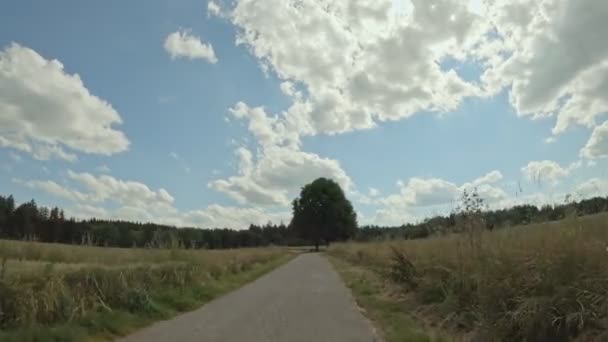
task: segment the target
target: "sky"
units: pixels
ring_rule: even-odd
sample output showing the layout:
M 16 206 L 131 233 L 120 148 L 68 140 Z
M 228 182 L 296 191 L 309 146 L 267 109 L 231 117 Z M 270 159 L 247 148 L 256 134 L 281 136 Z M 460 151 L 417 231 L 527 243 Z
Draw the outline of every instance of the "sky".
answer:
M 208 0 L 59 1 L 6 0 L 0 13 L 0 194 L 13 194 L 19 203 L 34 198 L 38 204 L 63 207 L 68 215 L 78 218 L 93 217 L 164 223 L 176 226 L 246 228 L 251 224 L 290 222 L 291 203 L 303 186 L 321 176 L 337 180 L 355 207 L 360 224 L 398 225 L 454 210 L 464 189 L 476 189 L 490 209 L 526 203 L 537 205 L 563 202 L 567 195 L 576 200 L 608 194 L 608 47 L 604 38 L 608 28 L 608 2 L 592 0 L 340 0 Z

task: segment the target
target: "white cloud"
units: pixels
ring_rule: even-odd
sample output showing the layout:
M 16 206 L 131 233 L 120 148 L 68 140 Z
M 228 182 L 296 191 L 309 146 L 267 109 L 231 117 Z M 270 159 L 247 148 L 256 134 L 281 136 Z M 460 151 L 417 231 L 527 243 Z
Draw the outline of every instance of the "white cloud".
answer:
M 75 201 L 82 201 L 88 199 L 86 194 L 68 189 L 60 185 L 53 181 L 48 180 L 46 181 L 41 181 L 33 180 L 25 181 L 18 179 L 13 179 L 13 182 L 17 184 L 23 185 L 31 189 L 41 190 L 52 195 L 62 198 Z
M 261 151 L 251 166 L 255 169 L 274 148 L 300 151 L 300 136 L 324 133 L 332 134 L 373 127 L 378 121 L 403 119 L 421 111 L 440 112 L 456 109 L 464 97 L 493 95 L 505 88 L 510 89 L 510 98 L 518 114 L 536 117 L 556 115 L 555 135 L 574 123 L 592 127 L 598 114 L 608 110 L 603 90 L 608 87 L 607 77 L 597 77 L 607 71 L 602 36 L 591 32 L 604 32 L 606 5 L 595 1 L 520 1 L 466 2 L 447 0 L 432 2 L 417 0 L 405 2 L 398 20 L 392 20 L 396 10 L 391 1 L 267 1 L 237 0 L 229 18 L 240 30 L 237 43 L 246 46 L 260 61 L 264 69 L 275 73 L 282 80 L 281 91 L 293 101 L 291 107 L 277 115 L 268 115 L 262 107 L 252 108 L 240 102 L 232 110 L 234 117 L 249 119 L 249 130 L 261 146 Z M 444 180 L 413 178 L 400 186 L 400 193 L 388 196 L 381 200 L 409 206 L 448 204 L 463 188 L 476 187 L 481 195 L 495 202 L 507 197 L 504 191 L 493 184 L 503 179 L 501 173 L 496 171 L 460 186 Z M 261 184 L 246 175 L 217 184 L 242 202 L 259 195 L 269 202 L 279 202 L 271 198 L 281 196 L 281 191 Z M 463 81 L 455 71 L 442 68 L 442 62 L 447 59 L 477 63 L 483 73 L 479 82 Z M 530 163 L 524 171 L 529 174 L 543 172 L 554 182 L 576 167 Z M 571 37 L 580 38 L 584 53 L 570 45 L 579 43 Z M 601 139 L 593 138 L 587 146 L 596 146 Z M 571 55 L 576 52 L 588 54 L 577 59 Z M 371 199 L 362 197 L 362 202 L 371 203 Z M 598 152 L 583 152 L 588 156 Z M 256 193 L 248 197 L 244 192 Z
M 546 192 L 537 192 L 531 193 L 521 196 L 515 196 L 506 198 L 494 205 L 494 208 L 508 208 L 517 205 L 530 204 L 539 207 L 545 205 L 560 204 L 565 202 L 568 197 L 568 201 L 574 200 L 578 201 L 596 196 L 605 197 L 608 193 L 608 180 L 597 178 L 591 178 L 566 189 L 554 193 Z
M 377 199 L 371 196 L 367 196 L 358 192 L 354 191 L 352 191 L 346 194 L 346 195 L 358 204 L 367 205 L 372 205 L 376 204 L 377 200 Z
M 73 161 L 77 159 L 75 153 L 65 151 L 66 147 L 76 152 L 109 155 L 128 150 L 129 142 L 123 133 L 114 129 L 113 126 L 122 122 L 121 118 L 109 103 L 91 94 L 84 85 L 79 75 L 66 73 L 62 64 L 56 60 L 47 60 L 31 49 L 16 44 L 12 44 L 0 51 L 0 116 L 0 147 L 8 147 L 31 154 L 36 159 L 44 160 L 55 158 Z
M 280 87 L 281 91 L 286 95 L 290 97 L 302 98 L 302 95 L 300 92 L 296 91 L 294 86 L 292 82 L 285 81 L 287 82 L 281 82 Z
M 78 159 L 75 154 L 64 151 L 61 147 L 57 146 L 40 146 L 33 151 L 33 155 L 35 159 L 42 160 L 47 160 L 55 158 L 65 160 L 70 162 L 74 162 Z
M 327 0 L 236 0 L 229 14 L 214 1 L 208 3 L 208 14 L 227 17 L 240 30 L 236 42 L 246 47 L 260 62 L 265 72 L 275 73 L 281 81 L 280 89 L 293 102 L 286 110 L 270 116 L 263 107 L 252 108 L 240 101 L 231 110 L 231 116 L 246 122 L 258 145 L 236 149 L 239 165 L 237 175 L 209 182 L 209 187 L 226 194 L 240 203 L 268 206 L 286 206 L 299 187 L 318 176 L 333 177 L 364 203 L 381 202 L 384 206 L 375 214 L 387 221 L 398 221 L 399 217 L 416 217 L 418 208 L 450 205 L 463 189 L 475 187 L 482 197 L 495 204 L 511 200 L 497 183 L 503 179 L 501 172 L 495 171 L 461 185 L 439 178 L 413 178 L 398 184 L 399 192 L 373 201 L 356 191 L 355 186 L 338 161 L 302 150 L 301 137 L 319 134 L 334 134 L 373 127 L 380 121 L 405 119 L 419 112 L 445 112 L 457 108 L 466 96 L 492 96 L 506 89 L 517 114 L 533 118 L 552 117 L 556 120 L 552 132 L 555 136 L 575 124 L 593 128 L 600 116 L 608 110 L 608 50 L 603 33 L 608 30 L 608 3 L 594 0 L 519 0 L 471 1 L 443 0 L 432 2 L 421 0 L 404 1 L 401 9 L 396 9 L 392 0 L 331 1 Z M 554 183 L 570 174 L 580 163 L 562 167 L 553 161 L 532 161 L 521 170 L 529 180 L 542 178 Z M 608 123 L 596 127 L 580 155 L 589 159 L 607 155 Z M 446 60 L 471 63 L 479 67 L 482 73 L 479 81 L 465 81 L 456 72 L 445 67 Z M 545 200 L 538 195 L 528 200 L 539 201 Z M 546 142 L 556 141 L 552 135 Z
M 289 222 L 290 214 L 289 210 L 275 211 L 267 211 L 257 207 L 245 208 L 211 205 L 202 209 L 186 211 L 181 211 L 173 206 L 174 200 L 173 196 L 164 189 L 153 190 L 141 182 L 120 180 L 110 176 L 104 175 L 97 176 L 87 173 L 76 173 L 68 171 L 69 179 L 76 183 L 74 187 L 64 186 L 50 180 L 27 180 L 13 179 L 14 183 L 23 185 L 31 189 L 41 190 L 54 196 L 76 202 L 73 206 L 66 209 L 67 215 L 79 218 L 88 218 L 95 217 L 105 219 L 119 219 L 143 222 L 153 222 L 183 227 L 188 226 L 204 228 L 221 228 L 246 229 L 251 223 L 258 224 L 264 224 L 270 221 L 275 223 L 284 222 Z M 113 209 L 108 208 L 108 204 L 112 204 Z
M 88 219 L 92 218 L 103 219 L 112 219 L 112 217 L 105 208 L 86 204 L 76 204 L 75 206 L 69 209 L 66 213 L 68 217 L 74 217 L 80 219 Z
M 76 183 L 81 190 L 77 191 L 57 184 L 51 181 L 30 181 L 23 183 L 27 186 L 40 189 L 50 193 L 56 195 L 69 199 L 88 202 L 98 203 L 110 201 L 120 205 L 145 208 L 168 208 L 174 203 L 174 198 L 164 189 L 152 190 L 142 183 L 133 181 L 126 181 L 120 180 L 108 175 L 104 175 L 96 176 L 89 173 L 76 173 L 72 171 L 68 171 L 68 175 L 69 179 Z
M 239 157 L 239 175 L 210 182 L 209 186 L 218 191 L 225 193 L 242 204 L 259 205 L 272 205 L 287 206 L 300 187 L 320 177 L 332 178 L 337 182 L 347 191 L 351 188 L 351 180 L 342 169 L 337 161 L 320 157 L 316 154 L 304 152 L 294 148 L 270 146 L 264 148 L 259 152 L 254 162 L 252 152 L 242 147 L 236 150 Z
M 279 212 L 273 212 L 269 213 L 259 208 L 248 208 L 228 207 L 216 205 L 212 205 L 204 209 L 188 212 L 183 215 L 183 222 L 187 225 L 202 227 L 228 227 L 236 229 L 246 229 L 251 224 L 265 224 L 270 221 L 277 224 L 281 222 L 287 223 L 290 221 L 291 213 L 287 211 Z
M 211 44 L 203 43 L 198 37 L 191 35 L 190 31 L 182 30 L 169 34 L 166 39 L 164 45 L 165 50 L 168 52 L 172 59 L 183 57 L 190 59 L 202 59 L 214 64 L 218 61 L 213 48 Z
M 441 179 L 433 178 L 427 179 L 415 178 L 411 178 L 405 187 L 401 189 L 402 198 L 410 205 L 425 206 L 429 206 L 450 203 L 458 196 L 459 190 L 455 184 Z
M 477 86 L 464 81 L 452 70 L 442 70 L 438 62 L 447 57 L 462 57 L 483 31 L 482 17 L 470 11 L 466 4 L 458 1 L 441 1 L 434 3 L 421 0 L 412 1 L 415 8 L 401 20 L 392 20 L 392 0 L 330 1 L 317 1 L 271 0 L 265 1 L 239 0 L 232 12 L 231 21 L 241 29 L 236 43 L 245 45 L 262 63 L 265 69 L 272 70 L 284 81 L 282 91 L 292 97 L 298 110 L 290 114 L 306 125 L 297 127 L 305 134 L 334 133 L 373 127 L 376 121 L 394 120 L 410 116 L 422 110 L 440 112 L 456 108 L 464 97 L 478 93 Z M 308 95 L 304 98 L 301 93 L 294 91 L 293 82 L 302 85 Z
M 351 190 L 352 182 L 345 172 L 341 167 L 339 162 L 335 160 L 321 157 L 315 154 L 287 148 L 277 147 L 273 147 L 265 150 L 261 159 L 258 159 L 255 175 L 259 177 L 260 183 L 266 186 L 274 186 L 284 188 L 298 188 L 307 183 L 311 182 L 317 178 L 322 177 L 332 178 L 346 191 Z
M 562 187 L 555 190 L 558 191 L 539 191 L 525 194 L 519 193 L 513 196 L 505 197 L 489 206 L 493 209 L 508 208 L 515 206 L 527 204 L 539 207 L 546 205 L 560 204 L 572 200 L 578 201 L 596 196 L 605 197 L 608 195 L 608 180 L 599 178 L 592 178 L 567 188 Z M 575 162 L 568 166 L 570 176 L 573 170 L 582 166 L 582 162 Z
M 239 160 L 238 175 L 209 182 L 209 187 L 226 194 L 241 204 L 261 205 L 268 206 L 274 205 L 287 206 L 300 187 L 320 177 L 331 178 L 340 184 L 346 192 L 353 190 L 353 185 L 351 180 L 336 160 L 321 157 L 316 154 L 302 151 L 300 147 L 300 142 L 298 132 L 288 127 L 293 127 L 290 122 L 281 120 L 277 117 L 270 117 L 261 107 L 251 108 L 240 101 L 230 112 L 236 118 L 249 121 L 248 129 L 255 139 L 259 146 L 255 155 L 248 149 L 244 147 L 237 148 L 236 153 Z
M 597 178 L 593 178 L 578 184 L 569 189 L 561 188 L 554 192 L 536 192 L 509 196 L 502 187 L 495 185 L 503 178 L 499 171 L 493 171 L 485 175 L 459 186 L 446 180 L 435 178 L 411 178 L 408 182 L 398 181 L 399 192 L 379 199 L 380 208 L 376 210 L 374 215 L 365 220 L 365 224 L 393 225 L 416 222 L 428 217 L 446 214 L 453 210 L 463 190 L 474 188 L 490 209 L 508 208 L 516 205 L 529 204 L 540 206 L 548 204 L 562 203 L 568 194 L 573 195 L 575 200 L 599 196 L 605 197 L 608 193 L 608 180 Z M 555 171 L 555 165 L 542 161 L 539 165 L 544 167 L 542 172 L 558 172 L 557 177 L 565 177 L 563 172 L 570 176 L 574 170 L 580 168 L 583 163 L 579 161 L 572 163 L 566 167 L 559 167 L 559 171 Z M 530 170 L 535 169 L 534 165 Z
M 180 159 L 179 155 L 175 152 L 170 152 L 170 155 L 173 159 L 178 160 Z
M 397 194 L 390 195 L 381 200 L 384 205 L 395 205 L 403 207 L 411 207 L 415 206 L 424 207 L 438 205 L 450 204 L 457 200 L 463 190 L 475 188 L 481 197 L 488 201 L 493 201 L 498 200 L 506 196 L 503 190 L 492 185 L 502 179 L 502 175 L 499 171 L 495 170 L 472 181 L 459 186 L 451 182 L 438 178 L 420 178 L 414 177 L 409 179 L 407 183 L 400 181 L 397 184 L 401 191 Z
M 181 226 L 181 222 L 175 210 L 171 211 L 160 211 L 149 208 L 126 206 L 120 206 L 116 208 L 110 209 L 98 204 L 97 205 L 78 203 L 70 207 L 66 208 L 65 212 L 68 217 L 74 217 L 78 219 L 89 219 L 91 218 L 113 220 L 123 220 L 135 222 L 153 222 L 159 224 L 163 224 L 175 226 Z
M 503 179 L 503 176 L 501 172 L 497 170 L 493 170 L 485 175 L 478 178 L 470 182 L 464 184 L 459 187 L 459 196 L 465 190 L 470 190 L 475 189 L 477 193 L 487 204 L 491 205 L 507 197 L 506 193 L 501 187 L 494 185 Z
M 227 18 L 239 29 L 237 43 L 246 46 L 260 62 L 264 70 L 274 72 L 282 82 L 281 91 L 293 100 L 292 107 L 274 117 L 264 117 L 272 122 L 263 123 L 262 127 L 278 126 L 273 137 L 259 133 L 265 141 L 287 138 L 295 132 L 297 137 L 322 133 L 332 134 L 373 127 L 378 121 L 403 119 L 420 112 L 443 112 L 456 109 L 466 96 L 492 96 L 507 88 L 513 106 L 518 115 L 536 118 L 555 116 L 554 136 L 574 125 L 594 127 L 599 117 L 608 109 L 608 49 L 602 33 L 608 31 L 608 2 L 592 0 L 520 0 L 468 1 L 446 0 L 431 2 L 421 0 L 403 1 L 399 7 L 391 0 L 332 1 L 326 0 L 237 0 Z M 455 71 L 444 67 L 445 60 L 470 63 L 479 67 L 482 74 L 479 81 L 464 81 Z M 595 156 L 591 142 L 582 153 L 587 156 Z M 299 143 L 298 138 L 289 137 L 289 141 Z M 553 142 L 556 138 L 550 137 L 545 141 Z
M 482 184 L 475 188 L 480 197 L 486 201 L 486 203 L 490 205 L 496 202 L 501 200 L 507 196 L 506 192 L 502 188 L 488 184 Z
M 285 206 L 290 202 L 284 190 L 280 189 L 266 189 L 247 176 L 234 176 L 227 179 L 221 179 L 213 181 L 208 184 L 209 187 L 217 191 L 224 193 L 241 204 L 258 205 L 263 205 L 267 206 L 276 205 L 281 205 Z
M 559 134 L 573 124 L 593 126 L 598 115 L 608 110 L 608 101 L 605 96 L 608 91 L 608 48 L 601 33 L 608 31 L 608 23 L 605 19 L 608 14 L 608 3 L 602 1 L 582 0 L 504 1 L 493 2 L 488 15 L 496 29 L 495 50 L 485 56 L 488 67 L 482 78 L 488 88 L 497 91 L 506 86 L 511 87 L 510 99 L 519 114 L 540 117 L 557 115 L 557 120 L 552 133 Z
M 378 189 L 371 187 L 369 189 L 369 196 L 374 197 L 378 196 L 380 195 L 380 191 Z
M 485 184 L 490 184 L 495 183 L 503 179 L 503 176 L 501 172 L 497 170 L 493 170 L 487 174 L 474 180 L 472 183 L 472 186 L 477 186 Z
M 250 224 L 262 225 L 271 222 L 278 224 L 281 222 L 288 223 L 290 219 L 291 212 L 267 212 L 261 209 L 253 208 L 247 208 L 231 207 L 216 205 L 212 205 L 203 209 L 182 212 L 162 213 L 160 214 L 150 210 L 143 208 L 124 206 L 113 210 L 109 210 L 103 207 L 84 204 L 78 204 L 65 211 L 68 216 L 87 219 L 92 217 L 106 219 L 119 219 L 143 222 L 152 222 L 166 224 L 181 227 L 216 228 L 247 229 Z
M 565 193 L 554 193 L 550 195 L 546 193 L 537 192 L 535 193 L 530 193 L 522 195 L 513 196 L 507 197 L 500 201 L 496 203 L 492 206 L 493 209 L 510 208 L 517 205 L 533 205 L 539 207 L 549 204 L 563 203 L 566 195 Z
M 552 143 L 556 142 L 556 140 L 555 136 L 552 136 L 548 137 L 543 141 L 548 144 L 552 144 Z
M 591 159 L 597 158 L 604 157 L 608 156 L 608 121 L 606 121 L 601 125 L 597 126 L 593 131 L 590 138 L 580 153 L 583 157 Z
M 521 170 L 527 180 L 532 182 L 539 183 L 548 182 L 552 184 L 556 184 L 559 180 L 569 175 L 571 169 L 567 168 L 563 168 L 557 163 L 553 161 L 547 160 L 541 161 L 531 161 L 524 167 Z
M 606 197 L 608 194 L 608 180 L 596 178 L 592 178 L 582 183 L 577 186 L 574 192 L 578 197 L 583 198 L 588 198 L 597 196 Z
M 252 108 L 242 102 L 238 102 L 234 107 L 230 109 L 230 113 L 236 118 L 242 120 L 247 120 L 249 124 L 248 129 L 262 147 L 277 146 L 288 146 L 295 147 L 300 145 L 299 134 L 297 124 L 287 120 L 281 120 L 278 116 L 270 117 L 262 107 Z
M 207 11 L 209 16 L 219 16 L 219 17 L 223 16 L 221 7 L 215 1 L 211 0 L 209 0 L 207 6 Z
M 384 207 L 386 208 L 379 209 L 375 211 L 374 215 L 369 218 L 370 219 L 366 218 L 360 222 L 361 225 L 372 224 L 370 225 L 391 226 L 397 226 L 408 223 L 412 223 L 418 221 L 420 217 L 403 208 L 395 207 Z
M 406 222 L 412 222 L 416 219 L 420 219 L 428 215 L 444 214 L 453 208 L 464 190 L 471 190 L 475 188 L 482 199 L 489 205 L 494 205 L 508 197 L 504 189 L 493 184 L 503 179 L 502 175 L 499 171 L 495 170 L 470 182 L 459 185 L 440 178 L 410 178 L 407 183 L 400 181 L 396 182 L 400 192 L 379 199 L 378 203 L 383 206 L 376 211 L 375 218 L 382 224 L 396 225 Z

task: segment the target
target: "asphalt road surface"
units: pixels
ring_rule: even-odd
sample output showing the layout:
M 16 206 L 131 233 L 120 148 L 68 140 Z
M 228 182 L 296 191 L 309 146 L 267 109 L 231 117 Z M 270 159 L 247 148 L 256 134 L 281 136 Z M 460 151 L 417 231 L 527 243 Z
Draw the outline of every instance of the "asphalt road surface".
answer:
M 162 321 L 120 340 L 124 342 L 188 342 L 192 341 L 215 342 L 273 342 L 277 341 L 296 342 L 362 342 L 381 341 L 375 335 L 373 327 L 359 311 L 350 293 L 326 259 L 318 254 L 311 253 L 302 255 L 251 283 L 235 291 L 215 300 L 196 310 L 167 321 Z

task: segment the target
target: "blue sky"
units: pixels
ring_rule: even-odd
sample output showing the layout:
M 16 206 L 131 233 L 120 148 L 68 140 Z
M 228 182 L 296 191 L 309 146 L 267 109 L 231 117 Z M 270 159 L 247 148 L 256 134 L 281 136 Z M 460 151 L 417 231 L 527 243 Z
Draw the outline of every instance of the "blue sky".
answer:
M 608 103 L 603 92 L 608 86 L 608 52 L 592 33 L 608 29 L 602 18 L 608 7 L 595 1 L 498 2 L 486 5 L 447 0 L 433 5 L 423 0 L 339 2 L 314 1 L 240 0 L 233 2 L 179 1 L 40 2 L 11 0 L 4 4 L 0 22 L 0 189 L 22 201 L 32 198 L 45 205 L 60 205 L 75 217 L 95 216 L 161 222 L 183 226 L 244 228 L 250 223 L 289 220 L 289 203 L 301 186 L 320 176 L 335 178 L 345 189 L 363 223 L 400 224 L 450 210 L 462 189 L 475 186 L 492 208 L 527 202 L 538 204 L 561 201 L 568 192 L 579 198 L 608 193 L 605 157 L 608 153 Z M 394 14 L 397 3 L 405 13 Z M 508 13 L 532 13 L 523 17 Z

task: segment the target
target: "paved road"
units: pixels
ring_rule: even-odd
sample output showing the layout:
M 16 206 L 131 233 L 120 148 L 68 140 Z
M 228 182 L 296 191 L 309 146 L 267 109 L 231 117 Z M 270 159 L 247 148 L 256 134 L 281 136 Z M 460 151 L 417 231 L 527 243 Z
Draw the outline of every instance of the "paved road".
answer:
M 371 324 L 362 316 L 349 292 L 327 260 L 318 254 L 303 254 L 286 264 L 238 290 L 213 301 L 195 311 L 187 313 L 170 320 L 157 323 L 119 341 L 128 342 L 188 342 L 192 341 L 217 342 L 273 342 L 277 341 L 296 342 L 365 342 L 380 341 L 375 336 Z

